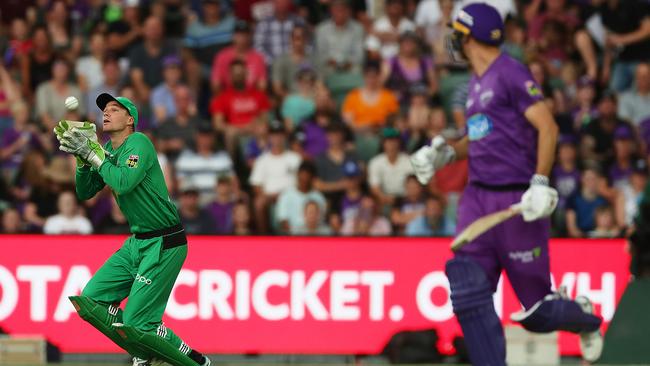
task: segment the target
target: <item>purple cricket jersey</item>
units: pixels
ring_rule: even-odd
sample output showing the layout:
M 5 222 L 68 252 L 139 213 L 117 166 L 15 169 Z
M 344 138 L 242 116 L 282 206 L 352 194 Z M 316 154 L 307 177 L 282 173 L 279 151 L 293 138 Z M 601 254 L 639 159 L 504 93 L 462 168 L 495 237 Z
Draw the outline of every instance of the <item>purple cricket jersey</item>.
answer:
M 610 166 L 608 175 L 612 186 L 616 188 L 619 188 L 629 183 L 629 178 L 632 173 L 632 166 L 625 168 L 620 167 L 616 162 Z
M 470 141 L 469 150 L 469 181 L 496 186 L 514 184 L 528 184 L 535 171 L 537 156 L 537 129 L 525 118 L 524 113 L 529 106 L 543 99 L 541 88 L 534 80 L 528 68 L 503 52 L 489 67 L 482 77 L 473 75 L 469 83 L 469 91 L 467 103 L 467 133 Z
M 29 140 L 28 144 L 21 149 L 16 150 L 12 155 L 7 157 L 0 165 L 4 168 L 9 169 L 14 168 L 18 168 L 22 162 L 25 154 L 29 149 L 33 149 L 40 148 L 40 143 L 35 135 L 30 132 L 24 131 L 17 131 L 15 128 L 11 127 L 4 131 L 0 139 L 0 148 L 5 148 L 10 146 L 20 139 L 24 134 L 28 136 Z

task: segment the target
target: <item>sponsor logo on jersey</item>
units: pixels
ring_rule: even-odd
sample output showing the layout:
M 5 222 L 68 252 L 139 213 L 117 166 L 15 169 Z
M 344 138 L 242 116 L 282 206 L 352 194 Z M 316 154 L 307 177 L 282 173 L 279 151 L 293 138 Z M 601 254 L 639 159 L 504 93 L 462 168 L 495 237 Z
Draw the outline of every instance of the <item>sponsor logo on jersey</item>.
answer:
M 126 161 L 126 165 L 130 168 L 136 168 L 138 164 L 139 158 L 139 156 L 137 155 L 130 155 L 128 159 Z
M 519 251 L 509 252 L 509 258 L 514 261 L 520 261 L 523 263 L 529 263 L 540 257 L 541 253 L 541 247 L 538 246 L 530 250 L 524 251 Z
M 481 107 L 485 108 L 490 102 L 494 96 L 494 93 L 492 89 L 488 89 L 480 94 L 479 98 Z
M 468 136 L 470 141 L 474 141 L 479 140 L 490 134 L 492 132 L 493 126 L 492 122 L 487 115 L 483 114 L 475 114 L 468 119 L 467 124 L 468 132 Z
M 148 279 L 138 273 L 137 275 L 136 273 L 135 281 L 138 282 L 143 283 L 147 285 L 149 285 L 153 282 L 152 281 L 151 279 Z
M 534 82 L 530 80 L 529 80 L 525 82 L 525 86 L 526 90 L 529 95 L 534 97 L 539 96 L 543 95 L 542 94 L 540 90 Z

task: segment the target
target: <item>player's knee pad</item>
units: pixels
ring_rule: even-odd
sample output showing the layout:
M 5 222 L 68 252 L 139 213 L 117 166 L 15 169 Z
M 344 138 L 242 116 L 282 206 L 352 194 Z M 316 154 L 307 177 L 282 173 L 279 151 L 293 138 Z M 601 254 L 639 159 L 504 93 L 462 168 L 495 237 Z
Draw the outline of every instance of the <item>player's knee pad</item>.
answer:
M 451 289 L 451 298 L 454 311 L 457 315 L 468 314 L 477 311 L 484 311 L 484 309 L 493 309 L 492 290 L 484 270 L 472 260 L 464 258 L 455 258 L 448 261 L 446 265 L 446 274 L 449 280 Z
M 470 357 L 473 365 L 492 366 L 505 365 L 505 339 L 501 322 L 496 313 L 492 298 L 492 286 L 483 268 L 471 260 L 462 257 L 452 259 L 446 263 L 446 274 L 450 282 L 452 303 L 454 310 L 462 329 Z
M 134 345 L 124 342 L 114 329 L 113 324 L 122 322 L 122 310 L 116 305 L 105 305 L 98 303 L 86 296 L 70 296 L 69 299 L 72 303 L 81 318 L 90 324 L 110 339 L 119 346 L 124 349 L 132 355 L 145 359 L 148 359 L 148 353 Z
M 70 296 L 69 298 L 81 318 L 89 322 L 101 322 L 101 323 L 109 326 L 113 323 L 122 321 L 122 312 L 118 305 L 114 304 L 106 305 L 99 303 L 88 297 L 83 295 L 81 296 Z
M 511 320 L 518 322 L 526 329 L 532 332 L 545 333 L 560 330 L 578 333 L 595 331 L 600 327 L 602 320 L 598 317 L 592 314 L 585 312 L 579 304 L 575 301 L 570 299 L 564 298 L 557 293 L 547 295 L 544 299 L 539 301 L 528 310 L 515 313 L 511 315 Z

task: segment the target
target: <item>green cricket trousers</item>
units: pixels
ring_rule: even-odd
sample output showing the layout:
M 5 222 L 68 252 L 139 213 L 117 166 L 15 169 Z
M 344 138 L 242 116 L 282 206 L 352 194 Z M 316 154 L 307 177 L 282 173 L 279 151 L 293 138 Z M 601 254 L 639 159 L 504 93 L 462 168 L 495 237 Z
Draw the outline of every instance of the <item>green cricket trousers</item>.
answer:
M 82 294 L 105 306 L 119 304 L 128 296 L 128 300 L 123 312 L 123 323 L 134 327 L 144 332 L 153 332 L 166 339 L 182 350 L 189 349 L 173 332 L 162 325 L 162 319 L 166 305 L 177 277 L 187 255 L 187 241 L 182 224 L 168 228 L 130 236 L 119 250 L 112 255 L 99 269 L 84 288 Z

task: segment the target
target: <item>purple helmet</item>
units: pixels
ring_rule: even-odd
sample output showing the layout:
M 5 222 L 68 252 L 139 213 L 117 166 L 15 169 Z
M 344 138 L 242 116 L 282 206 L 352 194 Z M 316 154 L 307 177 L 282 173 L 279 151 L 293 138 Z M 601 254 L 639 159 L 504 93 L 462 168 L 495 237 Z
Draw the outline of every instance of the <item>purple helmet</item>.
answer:
M 500 13 L 493 7 L 485 3 L 472 3 L 462 8 L 457 15 L 451 25 L 454 30 L 466 35 L 470 35 L 477 40 L 484 43 L 495 46 L 500 45 L 503 40 L 504 30 L 504 25 Z

